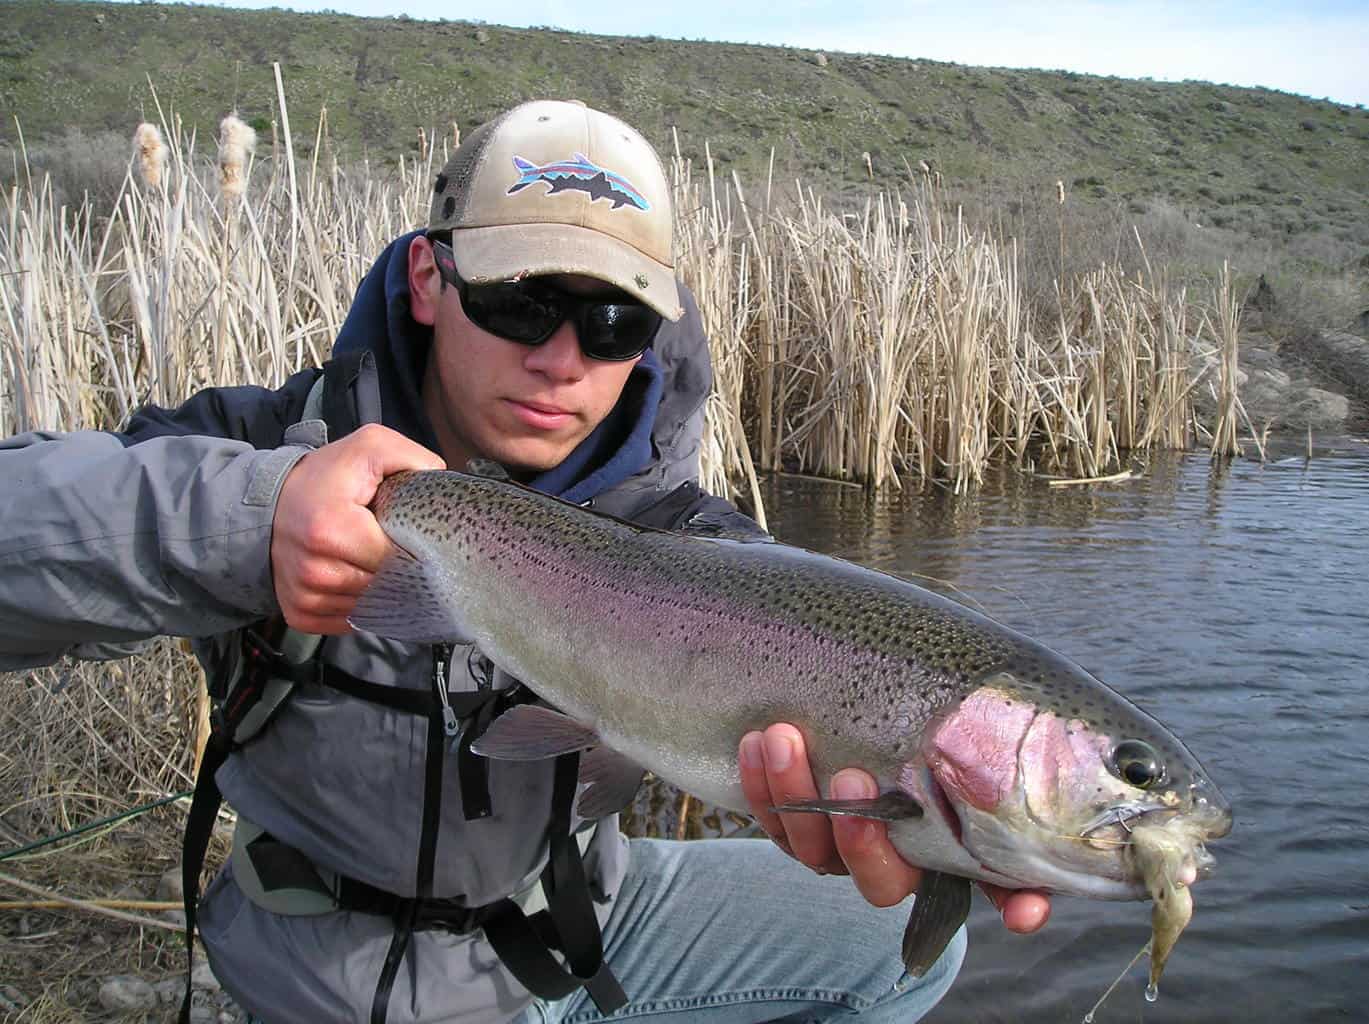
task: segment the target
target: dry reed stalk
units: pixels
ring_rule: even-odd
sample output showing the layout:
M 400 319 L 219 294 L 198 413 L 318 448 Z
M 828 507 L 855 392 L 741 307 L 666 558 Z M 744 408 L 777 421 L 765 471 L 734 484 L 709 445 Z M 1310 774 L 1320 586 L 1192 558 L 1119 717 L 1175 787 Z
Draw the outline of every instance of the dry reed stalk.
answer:
M 713 366 L 713 389 L 708 399 L 700 465 L 701 483 L 715 493 L 734 498 L 744 487 L 758 522 L 765 524 L 764 507 L 743 424 L 743 391 L 748 355 L 745 335 L 749 313 L 749 267 L 743 251 L 739 258 L 733 251 L 735 236 L 726 202 L 720 203 L 710 159 L 709 202 L 705 204 L 677 150 L 672 166 L 675 192 L 676 230 L 679 271 L 697 298 L 710 346 Z
M 240 203 L 246 188 L 249 158 L 255 152 L 256 132 L 232 113 L 221 119 L 218 151 L 219 185 L 224 202 L 224 221 L 219 249 L 220 258 L 218 299 L 214 343 L 214 380 L 227 379 L 233 349 L 227 330 L 229 295 L 224 283 L 229 279 L 229 261 L 235 249 L 240 217 Z M 324 122 L 321 114 L 320 125 Z
M 1213 458 L 1241 455 L 1241 448 L 1237 440 L 1237 392 L 1239 303 L 1236 299 L 1232 285 L 1229 264 L 1224 261 L 1221 275 L 1214 291 L 1215 330 L 1219 346 L 1218 379 L 1216 387 L 1217 417 L 1212 433 L 1211 451 Z
M 169 901 L 121 899 L 110 899 L 100 898 L 81 900 L 80 905 L 85 907 L 125 910 L 170 911 L 182 910 L 185 905 L 181 901 Z M 0 900 L 0 911 L 36 909 L 62 909 L 71 906 L 66 901 L 55 899 Z
M 26 882 L 7 873 L 0 872 L 0 882 L 41 897 L 44 901 L 48 901 L 74 909 L 84 910 L 142 927 L 177 932 L 184 932 L 184 926 L 167 920 L 156 919 L 127 912 L 107 906 L 105 901 L 92 901 L 69 897 Z

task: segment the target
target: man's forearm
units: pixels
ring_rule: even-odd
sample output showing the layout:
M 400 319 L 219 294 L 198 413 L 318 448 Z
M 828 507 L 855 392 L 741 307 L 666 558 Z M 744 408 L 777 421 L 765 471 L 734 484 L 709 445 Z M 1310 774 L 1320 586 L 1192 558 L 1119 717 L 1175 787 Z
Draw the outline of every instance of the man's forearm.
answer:
M 94 432 L 31 434 L 0 441 L 0 643 L 0 668 L 21 668 L 50 662 L 66 654 L 100 654 L 102 645 L 122 644 L 162 634 L 203 636 L 241 625 L 275 610 L 269 560 L 271 527 L 280 480 L 306 448 L 259 451 L 244 442 L 201 436 L 162 437 L 126 447 L 116 435 Z

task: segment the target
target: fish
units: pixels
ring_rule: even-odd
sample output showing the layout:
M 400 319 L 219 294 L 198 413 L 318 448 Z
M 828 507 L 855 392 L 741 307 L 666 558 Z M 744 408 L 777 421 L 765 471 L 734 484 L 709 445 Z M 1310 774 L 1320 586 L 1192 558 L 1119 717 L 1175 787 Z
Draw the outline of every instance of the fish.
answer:
M 406 642 L 471 644 L 545 702 L 507 709 L 472 745 L 477 754 L 496 759 L 532 760 L 581 751 L 580 816 L 598 818 L 628 804 L 647 771 L 720 808 L 747 812 L 736 755 L 742 735 L 784 721 L 801 731 L 821 793 L 840 769 L 858 766 L 876 778 L 880 796 L 867 800 L 816 799 L 780 805 L 778 812 L 858 815 L 884 822 L 895 850 L 924 873 L 900 950 L 907 971 L 918 976 L 931 966 L 969 914 L 973 881 L 1106 900 L 1145 900 L 1189 885 L 1213 867 L 1205 844 L 1231 831 L 1231 807 L 1199 761 L 1157 720 L 1063 655 L 971 608 L 896 576 L 783 543 L 698 536 L 643 527 L 532 491 L 483 463 L 474 472 L 430 471 L 393 474 L 377 489 L 372 511 L 394 546 L 349 617 L 355 628 Z
M 515 155 L 513 161 L 520 178 L 505 193 L 511 195 L 537 182 L 548 184 L 547 195 L 568 191 L 584 191 L 592 202 L 602 198 L 609 201 L 613 210 L 629 205 L 644 212 L 650 210 L 650 204 L 644 195 L 623 176 L 598 165 L 577 151 L 571 159 L 538 165 Z

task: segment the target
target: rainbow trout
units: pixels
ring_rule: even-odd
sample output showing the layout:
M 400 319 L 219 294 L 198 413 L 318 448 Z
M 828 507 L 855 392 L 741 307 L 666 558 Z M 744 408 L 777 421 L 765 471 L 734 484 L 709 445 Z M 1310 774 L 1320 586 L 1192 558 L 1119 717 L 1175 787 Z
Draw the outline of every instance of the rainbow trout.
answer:
M 494 722 L 473 748 L 486 757 L 526 760 L 585 750 L 578 812 L 589 819 L 617 810 L 631 799 L 646 770 L 720 807 L 745 811 L 736 755 L 743 733 L 785 721 L 802 731 L 820 789 L 843 767 L 861 767 L 879 781 L 880 797 L 863 801 L 817 800 L 778 809 L 861 816 L 885 821 L 892 844 L 906 860 L 927 870 L 904 938 L 903 959 L 915 975 L 932 965 L 969 911 L 971 880 L 1116 901 L 1175 896 L 1211 865 L 1204 843 L 1230 831 L 1230 807 L 1198 762 L 1169 730 L 1078 666 L 1040 644 L 972 610 L 899 578 L 786 545 L 693 537 L 640 527 L 571 505 L 494 476 L 425 472 L 396 474 L 383 482 L 372 507 L 395 548 L 357 605 L 351 621 L 359 629 L 411 642 L 468 642 L 554 707 L 516 706 Z M 1164 857 L 1132 848 L 1132 835 L 1155 836 L 1163 825 Z M 1177 938 L 1172 915 L 1156 912 L 1157 931 L 1163 925 Z

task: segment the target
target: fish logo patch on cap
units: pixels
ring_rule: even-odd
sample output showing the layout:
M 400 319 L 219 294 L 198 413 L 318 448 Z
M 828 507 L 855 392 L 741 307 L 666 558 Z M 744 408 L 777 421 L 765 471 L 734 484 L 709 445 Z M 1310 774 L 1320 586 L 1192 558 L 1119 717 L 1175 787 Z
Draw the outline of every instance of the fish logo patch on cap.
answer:
M 546 195 L 575 191 L 587 193 L 592 202 L 601 199 L 609 200 L 614 210 L 629 205 L 644 211 L 650 210 L 650 203 L 626 178 L 594 163 L 577 151 L 570 160 L 557 161 L 540 166 L 518 156 L 513 157 L 514 165 L 520 176 L 505 194 L 511 195 L 537 182 L 544 182 L 549 185 Z

